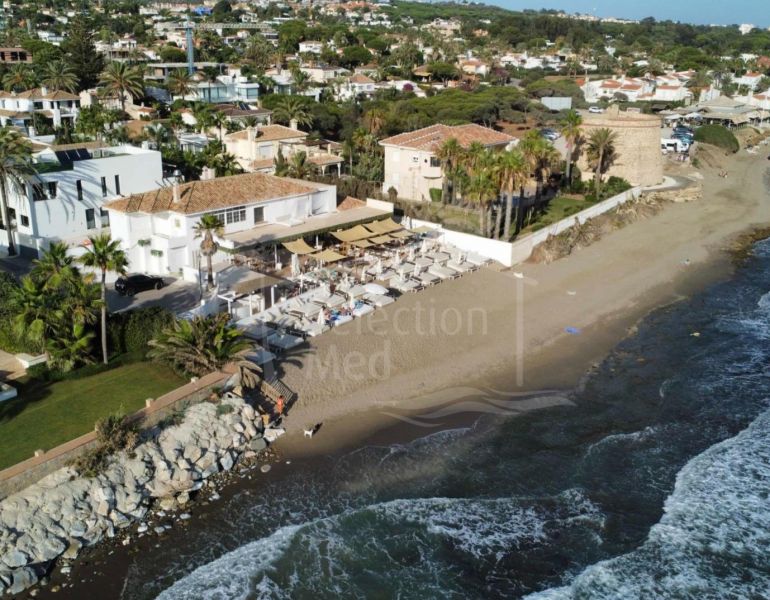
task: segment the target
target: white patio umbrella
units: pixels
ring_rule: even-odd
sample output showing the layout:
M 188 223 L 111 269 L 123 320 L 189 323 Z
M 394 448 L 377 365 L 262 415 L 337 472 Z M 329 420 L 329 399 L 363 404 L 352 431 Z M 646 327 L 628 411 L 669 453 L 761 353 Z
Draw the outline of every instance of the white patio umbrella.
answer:
M 324 312 L 325 311 L 321 310 L 318 315 L 317 319 L 317 323 L 320 325 L 324 325 L 325 323 L 325 319 Z
M 402 259 L 400 251 L 396 251 L 395 254 L 393 262 L 393 266 L 396 267 L 400 265 L 402 261 Z
M 356 301 L 355 299 L 351 297 L 348 303 L 349 308 L 351 309 L 355 309 L 356 305 Z
M 381 276 L 383 272 L 383 263 L 381 258 L 378 258 L 376 263 L 375 266 L 375 272 L 377 276 Z
M 291 261 L 291 273 L 294 278 L 300 274 L 300 265 L 299 256 L 296 254 L 292 254 Z
M 414 260 L 415 254 L 415 250 L 414 246 L 411 246 L 409 249 L 408 259 L 410 262 Z
M 420 274 L 420 268 L 419 266 L 415 264 L 415 269 L 414 267 L 413 275 L 414 277 L 418 277 Z
M 426 254 L 430 249 L 430 244 L 428 239 L 424 238 L 422 241 L 421 246 L 421 250 L 419 251 L 423 254 Z
M 367 283 L 364 287 L 368 293 L 378 295 L 387 295 L 388 291 L 386 288 L 378 284 L 372 283 Z

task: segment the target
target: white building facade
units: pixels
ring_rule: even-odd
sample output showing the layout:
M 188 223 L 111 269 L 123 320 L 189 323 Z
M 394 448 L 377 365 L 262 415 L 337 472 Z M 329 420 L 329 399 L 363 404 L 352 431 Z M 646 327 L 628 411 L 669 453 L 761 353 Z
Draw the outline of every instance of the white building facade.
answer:
M 51 147 L 37 154 L 35 165 L 39 175 L 27 184 L 25 190 L 9 189 L 9 209 L 17 251 L 26 256 L 35 258 L 54 241 L 62 241 L 74 246 L 84 243 L 88 237 L 108 230 L 110 220 L 103 204 L 120 197 L 153 189 L 163 184 L 161 156 L 159 152 L 128 146 L 89 148 L 71 145 Z M 8 250 L 8 228 L 0 230 L 0 250 Z

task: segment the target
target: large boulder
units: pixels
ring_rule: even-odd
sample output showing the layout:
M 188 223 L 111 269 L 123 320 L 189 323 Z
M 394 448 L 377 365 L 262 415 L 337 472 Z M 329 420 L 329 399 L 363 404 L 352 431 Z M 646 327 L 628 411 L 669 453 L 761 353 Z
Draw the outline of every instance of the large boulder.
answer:
M 8 590 L 11 595 L 20 593 L 29 587 L 35 584 L 38 580 L 37 575 L 33 569 L 29 567 L 24 567 L 14 570 L 12 574 L 13 578 L 12 583 Z

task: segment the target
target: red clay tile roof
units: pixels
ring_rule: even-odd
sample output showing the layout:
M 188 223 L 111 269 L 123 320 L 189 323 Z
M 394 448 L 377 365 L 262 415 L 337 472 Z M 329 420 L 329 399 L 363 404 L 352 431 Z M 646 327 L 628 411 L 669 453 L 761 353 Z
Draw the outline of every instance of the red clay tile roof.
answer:
M 115 200 L 105 205 L 107 209 L 128 213 L 157 213 L 169 211 L 184 214 L 194 214 L 212 210 L 245 205 L 259 202 L 311 193 L 315 189 L 290 180 L 261 173 L 251 173 L 200 181 L 195 181 L 179 185 L 179 201 L 176 205 L 173 201 L 173 185 Z
M 347 196 L 337 207 L 337 211 L 344 211 L 362 207 L 366 206 L 366 202 L 351 196 Z
M 303 138 L 309 135 L 305 132 L 289 128 L 282 125 L 262 125 L 257 128 L 257 134 L 256 141 L 262 142 L 296 138 Z M 244 129 L 230 134 L 225 135 L 225 139 L 232 140 L 246 140 L 248 135 L 248 130 Z
M 449 126 L 442 124 L 437 124 L 432 126 L 386 138 L 379 143 L 383 145 L 389 145 L 431 151 L 435 149 L 448 139 L 455 138 L 461 146 L 467 147 L 474 142 L 479 142 L 486 146 L 494 146 L 506 144 L 514 140 L 514 137 L 476 124 L 470 124 L 454 126 Z
M 349 77 L 349 82 L 356 84 L 371 84 L 376 83 L 372 79 L 362 74 L 357 73 Z

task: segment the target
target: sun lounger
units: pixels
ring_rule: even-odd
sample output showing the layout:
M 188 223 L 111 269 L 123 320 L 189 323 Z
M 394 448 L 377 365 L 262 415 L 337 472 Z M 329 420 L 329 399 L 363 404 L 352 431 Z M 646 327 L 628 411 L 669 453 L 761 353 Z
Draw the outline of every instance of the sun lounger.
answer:
M 414 264 L 422 270 L 426 270 L 435 263 L 433 260 L 426 257 L 420 256 L 414 259 Z
M 395 300 L 393 297 L 385 295 L 378 294 L 374 294 L 370 293 L 365 296 L 364 299 L 368 304 L 374 307 L 380 308 L 388 305 L 394 302 Z
M 443 265 L 451 258 L 450 254 L 444 252 L 434 251 L 436 252 L 431 252 L 425 255 L 428 258 L 432 260 L 436 263 Z
M 480 255 L 476 253 L 469 253 L 466 257 L 466 261 L 477 266 L 482 266 L 487 264 L 491 261 L 489 259 Z
M 428 268 L 428 274 L 434 275 L 442 279 L 452 279 L 457 277 L 458 273 L 455 271 L 446 267 L 444 267 L 438 264 L 435 264 Z
M 270 328 L 263 322 L 255 318 L 251 318 L 248 320 L 242 320 L 236 323 L 236 325 L 241 331 L 245 337 L 258 341 L 265 339 L 274 332 L 274 329 Z
M 304 321 L 299 327 L 299 331 L 310 337 L 315 337 L 329 330 L 329 328 L 326 324 L 322 324 L 315 322 L 309 323 Z
M 462 274 L 476 269 L 476 266 L 466 262 L 460 262 L 456 260 L 452 259 L 447 262 L 446 267 L 455 271 L 460 274 Z
M 340 326 L 353 320 L 353 316 L 348 314 L 344 315 L 340 314 L 332 317 L 332 323 L 334 327 Z
M 425 272 L 413 277 L 413 279 L 425 286 L 433 285 L 441 281 L 441 278 L 426 271 Z
M 334 295 L 318 298 L 314 298 L 314 302 L 320 304 L 325 307 L 330 309 L 337 308 L 341 307 L 347 303 L 347 299 L 343 296 L 335 293 Z
M 402 293 L 407 292 L 415 292 L 420 290 L 423 288 L 422 284 L 410 279 L 398 278 L 390 279 L 390 287 Z
M 343 292 L 347 297 L 351 299 L 355 299 L 359 298 L 363 296 L 367 293 L 366 288 L 362 285 L 356 285 Z
M 317 316 L 321 312 L 322 308 L 321 306 L 312 302 L 306 302 L 294 308 L 288 309 L 290 314 L 303 318 L 311 320 Z
M 361 317 L 374 311 L 374 306 L 371 305 L 364 302 L 359 302 L 353 310 L 352 313 L 354 317 Z
M 269 336 L 266 341 L 269 347 L 274 348 L 279 351 L 283 351 L 291 349 L 302 344 L 304 339 L 290 334 L 276 332 Z

